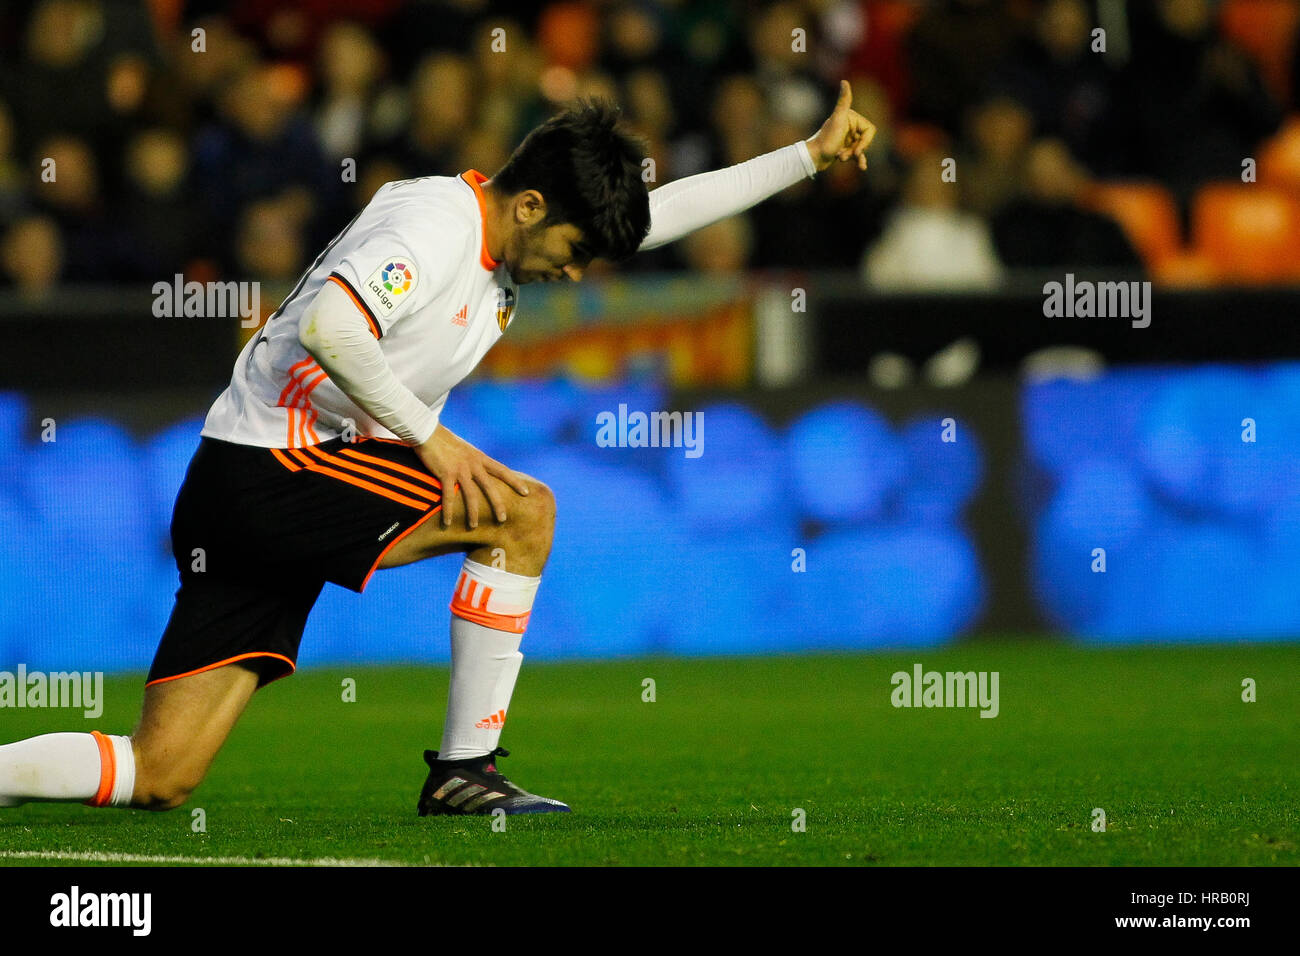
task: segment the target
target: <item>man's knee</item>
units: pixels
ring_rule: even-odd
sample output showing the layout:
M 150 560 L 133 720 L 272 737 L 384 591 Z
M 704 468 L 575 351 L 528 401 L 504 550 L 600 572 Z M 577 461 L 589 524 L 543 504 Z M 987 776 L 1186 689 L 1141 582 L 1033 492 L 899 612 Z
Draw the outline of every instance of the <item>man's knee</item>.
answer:
M 186 803 L 202 781 L 202 774 L 173 765 L 164 760 L 152 759 L 146 754 L 137 753 L 136 778 L 132 804 L 140 808 L 155 811 L 164 811 L 178 808 Z
M 198 784 L 176 779 L 163 779 L 150 782 L 142 788 L 137 786 L 132 803 L 139 808 L 154 811 L 166 811 L 182 807 L 189 799 Z
M 527 504 L 523 510 L 527 520 L 539 528 L 548 532 L 553 531 L 556 517 L 556 499 L 551 489 L 541 481 L 529 478 L 528 482 L 529 494 L 520 499 Z

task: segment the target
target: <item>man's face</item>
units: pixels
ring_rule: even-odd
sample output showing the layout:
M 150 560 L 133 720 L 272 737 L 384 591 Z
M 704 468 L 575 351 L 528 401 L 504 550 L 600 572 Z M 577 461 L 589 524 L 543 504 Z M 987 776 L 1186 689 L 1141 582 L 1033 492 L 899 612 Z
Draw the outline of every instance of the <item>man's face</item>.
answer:
M 526 222 L 518 224 L 512 242 L 507 245 L 506 263 L 509 274 L 516 284 L 569 280 L 579 282 L 592 259 L 592 255 L 580 228 L 572 224 L 547 225 L 544 215 L 537 219 L 537 210 L 533 210 L 531 215 L 525 214 Z

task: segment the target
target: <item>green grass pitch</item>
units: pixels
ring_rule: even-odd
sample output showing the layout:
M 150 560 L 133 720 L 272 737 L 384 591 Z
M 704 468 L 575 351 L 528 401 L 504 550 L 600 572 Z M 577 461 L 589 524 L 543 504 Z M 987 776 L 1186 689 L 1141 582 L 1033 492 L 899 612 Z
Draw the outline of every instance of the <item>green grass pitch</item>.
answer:
M 304 671 L 259 693 L 201 788 L 185 808 L 162 814 L 42 804 L 0 811 L 0 865 L 85 865 L 84 859 L 14 857 L 16 851 L 158 855 L 167 857 L 379 860 L 411 864 L 556 865 L 1300 865 L 1300 657 L 1295 646 L 1271 645 L 1093 650 L 1047 643 L 980 643 L 943 651 L 793 657 L 629 660 L 597 663 L 526 663 L 502 743 L 513 752 L 501 768 L 528 789 L 570 802 L 574 814 L 507 818 L 503 832 L 488 818 L 417 818 L 414 805 L 425 774 L 420 752 L 437 745 L 448 672 L 438 668 L 351 668 Z M 988 720 L 973 709 L 893 708 L 890 675 L 920 662 L 928 670 L 999 671 L 1000 715 Z M 126 732 L 134 725 L 141 691 L 139 677 L 110 679 L 104 716 L 93 723 L 66 711 L 0 710 L 0 741 L 58 730 Z M 1256 680 L 1258 701 L 1242 702 L 1244 678 Z M 356 703 L 343 702 L 343 679 L 356 680 Z M 1106 832 L 1092 829 L 1094 807 L 1106 813 Z M 204 810 L 207 832 L 193 832 L 195 807 Z M 655 702 L 643 702 L 643 679 L 654 679 Z M 804 833 L 792 829 L 796 808 L 807 814 Z

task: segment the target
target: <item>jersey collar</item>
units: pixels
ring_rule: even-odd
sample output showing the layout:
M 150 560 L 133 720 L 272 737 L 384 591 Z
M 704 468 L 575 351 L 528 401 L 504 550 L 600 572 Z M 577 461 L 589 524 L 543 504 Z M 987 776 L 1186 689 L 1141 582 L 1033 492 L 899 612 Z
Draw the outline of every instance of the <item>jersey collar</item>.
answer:
M 488 253 L 486 233 L 487 233 L 486 208 L 485 199 L 480 185 L 489 178 L 477 170 L 470 169 L 461 173 L 460 177 L 473 191 L 478 204 L 482 225 L 482 242 L 480 252 L 480 262 L 483 268 L 490 272 L 494 270 L 501 264 Z

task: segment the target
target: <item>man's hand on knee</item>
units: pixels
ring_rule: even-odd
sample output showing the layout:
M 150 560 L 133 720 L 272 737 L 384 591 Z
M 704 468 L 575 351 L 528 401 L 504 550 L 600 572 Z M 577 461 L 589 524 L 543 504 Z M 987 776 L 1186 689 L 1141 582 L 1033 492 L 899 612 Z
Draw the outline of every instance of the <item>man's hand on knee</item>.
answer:
M 420 460 L 442 486 L 442 525 L 449 529 L 454 518 L 457 489 L 464 498 L 467 528 L 477 528 L 480 509 L 485 498 L 498 523 L 507 521 L 506 497 L 497 479 L 520 495 L 529 495 L 529 488 L 526 476 L 507 467 L 449 431 L 440 423 L 432 435 L 414 449 Z

